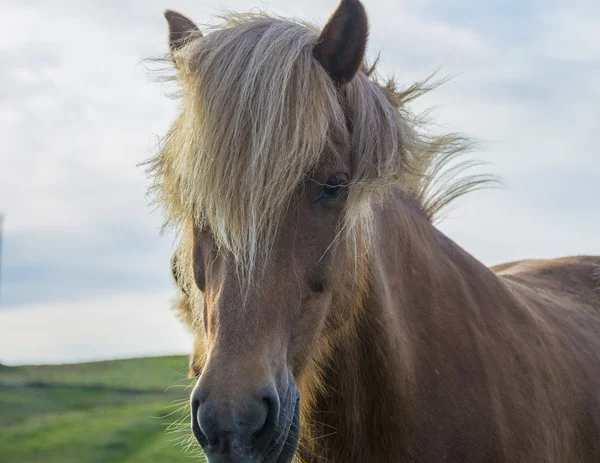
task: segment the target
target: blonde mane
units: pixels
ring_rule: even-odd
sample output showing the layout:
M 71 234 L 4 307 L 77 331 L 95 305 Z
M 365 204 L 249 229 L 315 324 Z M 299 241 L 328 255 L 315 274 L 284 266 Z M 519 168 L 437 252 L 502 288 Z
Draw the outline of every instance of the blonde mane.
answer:
M 365 67 L 345 87 L 345 98 L 340 98 L 340 91 L 313 55 L 312 50 L 318 39 L 318 29 L 304 23 L 261 14 L 225 15 L 223 24 L 176 51 L 174 58 L 182 97 L 181 112 L 164 139 L 157 155 L 149 161 L 158 203 L 166 209 L 167 222 L 182 226 L 192 219 L 199 226 L 210 230 L 218 246 L 228 249 L 243 269 L 252 272 L 258 258 L 268 252 L 280 220 L 291 199 L 318 164 L 324 151 L 337 153 L 334 141 L 346 136 L 353 150 L 353 170 L 347 205 L 345 231 L 369 235 L 371 206 L 395 188 L 402 190 L 432 219 L 439 215 L 452 200 L 488 183 L 491 177 L 462 175 L 470 161 L 453 162 L 471 147 L 467 139 L 453 135 L 431 136 L 419 119 L 409 113 L 406 104 L 434 87 L 429 79 L 399 91 L 392 80 L 381 82 L 374 69 Z

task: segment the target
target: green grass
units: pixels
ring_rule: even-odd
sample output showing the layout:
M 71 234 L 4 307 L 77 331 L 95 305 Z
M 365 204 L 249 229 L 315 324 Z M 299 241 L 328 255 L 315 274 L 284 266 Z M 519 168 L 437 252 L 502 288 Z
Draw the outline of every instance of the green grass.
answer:
M 159 357 L 53 366 L 0 367 L 0 462 L 5 463 L 59 463 L 81 462 L 100 463 L 194 462 L 201 460 L 196 444 L 186 454 L 180 441 L 189 439 L 186 412 L 177 408 L 187 403 L 190 383 L 185 377 L 187 369 L 187 357 Z M 181 430 L 172 424 L 177 420 L 182 422 Z

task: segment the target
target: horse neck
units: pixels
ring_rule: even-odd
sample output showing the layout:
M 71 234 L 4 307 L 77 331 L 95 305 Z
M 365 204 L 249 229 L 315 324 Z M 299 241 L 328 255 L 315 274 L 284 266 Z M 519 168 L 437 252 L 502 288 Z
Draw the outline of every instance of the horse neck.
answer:
M 435 229 L 422 213 L 398 196 L 376 211 L 377 232 L 368 263 L 368 290 L 362 301 L 351 335 L 337 343 L 323 372 L 324 391 L 314 403 L 312 419 L 316 441 L 311 442 L 312 453 L 329 461 L 389 461 L 391 449 L 395 449 L 393 461 L 402 461 L 403 440 L 410 440 L 413 420 L 410 404 L 414 404 L 415 383 L 423 368 L 429 368 L 429 356 L 443 356 L 455 347 L 446 345 L 441 332 L 462 324 L 466 318 L 492 323 L 480 302 L 492 293 L 508 300 L 511 296 L 497 277 L 488 269 Z

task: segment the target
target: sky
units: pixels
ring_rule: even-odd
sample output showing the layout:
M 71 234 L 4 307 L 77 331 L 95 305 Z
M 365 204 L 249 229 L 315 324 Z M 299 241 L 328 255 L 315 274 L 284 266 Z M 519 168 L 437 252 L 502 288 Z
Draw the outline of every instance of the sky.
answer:
M 245 11 L 256 8 L 324 23 L 336 6 L 336 1 L 186 1 L 180 0 L 28 1 L 3 5 L 0 26 L 0 210 L 5 215 L 0 302 L 0 362 L 9 364 L 83 361 L 93 359 L 189 352 L 191 337 L 167 309 L 175 293 L 168 265 L 175 238 L 171 233 L 160 234 L 161 216 L 146 195 L 149 181 L 139 164 L 151 156 L 176 113 L 177 102 L 165 96 L 169 89 L 155 82 L 144 59 L 162 56 L 167 52 L 167 28 L 162 12 L 167 8 L 178 10 L 199 23 L 211 23 L 222 9 Z M 503 188 L 474 193 L 458 202 L 438 228 L 486 265 L 528 258 L 547 258 L 578 254 L 600 254 L 600 33 L 600 2 L 586 1 L 364 0 L 371 26 L 368 57 L 381 56 L 381 72 L 394 75 L 405 86 L 438 70 L 454 78 L 413 106 L 418 111 L 433 107 L 433 118 L 440 130 L 462 132 L 478 140 L 481 148 L 473 154 L 504 182 Z

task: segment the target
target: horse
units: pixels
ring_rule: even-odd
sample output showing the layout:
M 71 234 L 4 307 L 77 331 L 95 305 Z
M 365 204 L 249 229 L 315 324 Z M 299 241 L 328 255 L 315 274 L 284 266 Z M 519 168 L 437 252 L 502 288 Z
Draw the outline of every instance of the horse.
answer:
M 179 279 L 177 269 L 177 254 L 173 254 L 171 261 L 171 271 L 174 282 L 177 289 L 177 293 L 171 304 L 171 308 L 181 323 L 190 331 L 194 338 L 193 346 L 191 354 L 189 355 L 188 374 L 189 379 L 197 378 L 201 371 L 202 366 L 205 360 L 204 341 L 203 337 L 195 334 L 194 323 L 194 319 L 192 303 L 188 293 L 179 283 Z
M 224 15 L 223 22 L 202 32 L 194 22 L 177 12 L 165 11 L 169 29 L 169 56 L 180 91 L 180 112 L 148 164 L 155 201 L 164 209 L 165 222 L 178 230 L 173 272 L 186 300 L 182 310 L 196 338 L 193 374 L 198 377 L 190 399 L 192 432 L 210 463 L 227 462 L 583 462 L 600 462 L 600 297 L 593 276 L 600 257 L 588 256 L 516 262 L 489 269 L 443 234 L 433 224 L 448 203 L 491 180 L 477 175 L 457 176 L 470 146 L 460 135 L 432 135 L 422 118 L 408 110 L 409 103 L 434 86 L 429 80 L 400 89 L 393 80 L 384 80 L 365 58 L 369 27 L 365 9 L 358 0 L 343 0 L 324 27 L 261 13 Z

